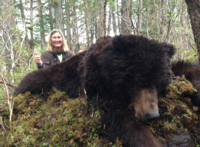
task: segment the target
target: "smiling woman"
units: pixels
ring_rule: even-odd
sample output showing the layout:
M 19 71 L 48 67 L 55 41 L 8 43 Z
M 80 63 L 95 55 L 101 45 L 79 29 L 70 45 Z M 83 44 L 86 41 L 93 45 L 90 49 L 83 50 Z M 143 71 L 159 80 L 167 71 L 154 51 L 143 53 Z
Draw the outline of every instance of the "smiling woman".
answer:
M 51 39 L 52 45 L 55 47 L 53 48 L 57 48 L 59 49 L 57 50 L 62 49 L 63 40 L 61 35 L 59 34 L 61 33 L 56 32 L 56 33 L 52 35 Z
M 66 43 L 66 41 L 63 34 L 60 30 L 56 29 L 55 29 L 50 32 L 47 48 L 46 51 L 44 51 L 40 57 L 37 52 L 35 52 L 35 56 L 34 60 L 38 68 L 42 68 L 49 67 L 51 65 L 65 61 L 74 55 L 74 53 L 68 49 L 68 47 Z

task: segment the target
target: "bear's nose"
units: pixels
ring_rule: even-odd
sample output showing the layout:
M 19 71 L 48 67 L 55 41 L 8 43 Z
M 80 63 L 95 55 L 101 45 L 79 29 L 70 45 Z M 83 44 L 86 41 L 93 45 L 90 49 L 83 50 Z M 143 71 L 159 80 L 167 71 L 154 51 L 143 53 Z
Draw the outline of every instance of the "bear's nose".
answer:
M 147 114 L 146 115 L 147 120 L 152 119 L 154 119 L 160 117 L 159 111 L 154 111 L 156 112 L 152 112 Z

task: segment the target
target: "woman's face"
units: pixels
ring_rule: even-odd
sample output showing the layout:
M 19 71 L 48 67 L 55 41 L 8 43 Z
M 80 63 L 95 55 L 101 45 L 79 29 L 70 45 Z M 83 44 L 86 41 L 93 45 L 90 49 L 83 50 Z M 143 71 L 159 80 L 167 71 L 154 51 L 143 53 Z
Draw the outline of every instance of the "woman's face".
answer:
M 55 32 L 57 33 L 54 33 L 51 37 L 52 46 L 54 47 L 58 47 L 56 48 L 61 47 L 62 47 L 63 43 L 63 40 L 61 34 L 59 32 Z

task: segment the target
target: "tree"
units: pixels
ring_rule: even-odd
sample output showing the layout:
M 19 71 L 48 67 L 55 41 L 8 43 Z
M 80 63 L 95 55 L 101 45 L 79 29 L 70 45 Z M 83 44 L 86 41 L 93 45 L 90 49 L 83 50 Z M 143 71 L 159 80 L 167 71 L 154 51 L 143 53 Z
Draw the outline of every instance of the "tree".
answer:
M 96 19 L 97 23 L 97 32 L 96 30 L 97 34 L 97 38 L 103 36 L 104 36 L 104 2 L 102 1 L 98 1 L 98 7 L 97 20 Z
M 65 13 L 66 17 L 66 23 L 67 37 L 67 43 L 70 49 L 72 48 L 71 37 L 71 31 L 70 16 L 70 1 L 69 0 L 65 0 L 65 11 L 66 15 Z
M 112 13 L 112 16 L 113 28 L 114 35 L 118 34 L 117 33 L 116 18 L 115 11 L 114 13 L 116 6 L 115 8 L 116 0 L 113 0 L 113 4 L 114 3 L 112 7 L 110 8 Z
M 21 0 L 20 0 L 20 4 L 21 8 L 20 7 L 21 12 L 21 16 L 24 28 L 24 30 L 22 30 L 26 33 L 23 35 L 24 43 L 25 43 L 24 47 L 25 47 L 28 54 L 30 54 L 26 57 L 25 61 L 26 59 L 26 62 L 28 62 L 30 57 L 32 56 L 33 50 L 33 46 L 29 45 L 33 43 L 32 42 L 30 43 L 28 39 L 27 31 L 28 29 L 27 25 L 27 21 L 26 17 L 24 13 L 25 9 L 24 11 L 23 1 Z
M 52 9 L 52 5 L 51 0 L 48 0 L 49 6 L 49 12 L 50 26 L 50 30 L 53 30 L 53 15 L 52 12 L 53 14 Z
M 159 14 L 160 20 L 160 37 L 159 37 L 162 41 L 163 37 L 163 24 L 164 18 L 163 14 L 164 4 L 163 0 L 160 0 L 160 14 L 159 12 L 160 16 Z
M 14 58 L 15 60 L 14 53 L 14 43 L 16 43 L 16 29 L 15 16 L 14 11 L 12 5 L 12 0 L 4 1 L 6 0 L 0 0 L 1 5 L 0 10 L 0 29 L 2 32 L 1 39 L 3 43 L 4 50 L 4 56 L 6 69 L 10 74 L 8 75 L 11 75 L 9 80 L 13 82 L 12 75 L 12 74 L 14 70 L 15 63 Z
M 33 35 L 33 0 L 30 0 L 30 28 L 29 26 L 30 32 L 30 47 L 33 51 L 34 48 L 34 44 Z
M 185 1 L 187 5 L 188 11 L 188 15 L 189 13 L 191 23 L 194 36 L 194 39 L 197 47 L 198 55 L 198 60 L 200 63 L 200 1 L 198 0 L 185 0 Z
M 143 7 L 142 6 L 143 0 L 139 0 L 138 13 L 138 17 L 137 30 L 137 34 L 139 34 L 139 36 L 142 32 L 141 28 L 142 30 L 142 11 Z
M 58 29 L 60 29 L 64 34 L 64 27 L 63 16 L 62 1 L 63 0 L 57 0 L 55 1 L 54 1 L 55 15 L 55 28 Z
M 45 45 L 45 41 L 46 43 L 45 38 L 45 32 L 44 25 L 43 12 L 42 14 L 43 10 L 42 12 L 43 7 L 43 3 L 42 5 L 41 0 L 37 0 L 38 4 L 38 9 L 39 17 L 40 25 L 40 29 L 41 43 L 41 47 L 42 49 Z
M 130 23 L 130 16 L 129 18 L 130 10 L 130 0 L 122 0 L 122 4 L 120 5 L 122 5 L 121 10 L 121 32 L 122 34 L 126 34 L 130 33 L 129 25 Z

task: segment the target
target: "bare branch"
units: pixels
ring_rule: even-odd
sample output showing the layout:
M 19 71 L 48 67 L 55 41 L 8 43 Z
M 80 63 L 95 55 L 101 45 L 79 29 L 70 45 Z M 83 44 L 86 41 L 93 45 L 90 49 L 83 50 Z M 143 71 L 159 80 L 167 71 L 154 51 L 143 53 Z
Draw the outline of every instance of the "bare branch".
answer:
M 8 86 L 13 87 L 11 88 L 16 88 L 17 86 L 17 85 L 6 82 L 5 84 Z M 2 81 L 0 81 L 0 84 L 4 84 L 4 82 Z
M 7 136 L 8 134 L 5 128 L 1 122 L 0 123 L 0 124 L 6 133 Z
M 11 125 L 12 111 L 13 113 L 12 108 L 13 105 L 12 100 L 13 102 L 12 97 L 9 97 L 9 94 L 7 86 L 2 74 L 0 72 L 0 75 L 4 84 L 4 86 L 6 90 L 7 97 L 7 101 L 9 109 L 10 115 L 10 125 Z

